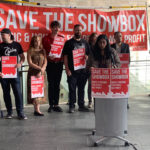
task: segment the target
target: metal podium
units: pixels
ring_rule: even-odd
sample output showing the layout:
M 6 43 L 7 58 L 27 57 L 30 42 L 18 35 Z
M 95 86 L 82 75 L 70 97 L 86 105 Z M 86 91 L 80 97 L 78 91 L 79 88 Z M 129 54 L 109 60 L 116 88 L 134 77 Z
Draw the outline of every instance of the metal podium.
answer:
M 116 138 L 125 142 L 125 146 L 127 146 L 132 145 L 135 150 L 136 150 L 136 147 L 134 145 L 124 138 L 123 138 L 127 132 L 127 105 L 128 99 L 126 98 L 115 98 L 117 99 L 111 98 L 103 98 L 105 99 L 99 98 L 95 98 L 95 129 L 92 134 L 101 137 L 99 140 L 95 141 L 94 146 L 98 146 L 98 144 L 100 144 L 105 140 L 108 138 Z

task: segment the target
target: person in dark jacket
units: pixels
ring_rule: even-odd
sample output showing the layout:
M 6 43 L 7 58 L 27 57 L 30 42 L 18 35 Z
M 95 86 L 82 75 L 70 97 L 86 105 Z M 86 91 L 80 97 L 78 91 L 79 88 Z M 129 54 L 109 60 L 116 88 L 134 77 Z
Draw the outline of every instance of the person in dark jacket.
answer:
M 127 43 L 123 43 L 122 40 L 122 33 L 118 31 L 119 32 L 115 32 L 114 35 L 115 43 L 114 43 L 110 46 L 116 50 L 118 54 L 121 53 L 129 53 L 130 56 L 130 49 L 128 44 Z
M 130 60 L 130 49 L 128 44 L 122 42 L 122 33 L 118 31 L 119 32 L 115 32 L 114 35 L 115 43 L 114 43 L 110 46 L 116 50 L 118 54 L 123 53 L 128 53 L 129 55 L 129 62 Z M 129 104 L 127 104 L 127 108 L 129 109 Z

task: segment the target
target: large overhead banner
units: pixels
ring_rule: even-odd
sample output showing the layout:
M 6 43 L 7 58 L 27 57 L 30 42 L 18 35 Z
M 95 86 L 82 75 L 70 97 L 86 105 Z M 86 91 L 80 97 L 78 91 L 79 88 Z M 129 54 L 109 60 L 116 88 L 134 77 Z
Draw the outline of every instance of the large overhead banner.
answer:
M 10 28 L 15 38 L 15 40 L 21 43 L 23 47 L 24 51 L 27 51 L 31 37 L 36 34 L 40 34 L 41 36 L 45 36 L 50 30 L 50 22 L 54 20 L 60 21 L 61 25 L 61 30 L 62 34 L 66 35 L 67 38 L 70 38 L 73 33 L 73 28 L 74 24 L 81 24 L 83 27 L 83 34 L 86 37 L 93 32 L 97 32 L 99 34 L 103 33 L 107 35 L 111 43 L 113 42 L 113 36 L 114 32 L 118 31 L 122 32 L 123 36 L 123 41 L 129 44 L 132 51 L 147 50 L 147 33 L 146 10 L 128 10 L 108 12 L 103 12 L 98 10 L 90 9 L 81 9 L 59 8 L 46 8 L 40 7 L 22 6 L 0 3 L 0 31 L 4 28 Z M 0 41 L 1 43 L 1 38 Z

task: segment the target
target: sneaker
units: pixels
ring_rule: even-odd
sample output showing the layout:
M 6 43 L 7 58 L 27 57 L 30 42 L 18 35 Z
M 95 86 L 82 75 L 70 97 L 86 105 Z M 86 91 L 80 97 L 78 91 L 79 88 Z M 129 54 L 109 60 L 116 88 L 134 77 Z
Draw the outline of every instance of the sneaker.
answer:
M 52 112 L 53 108 L 51 105 L 48 109 L 48 113 Z
M 27 120 L 28 118 L 24 115 L 22 114 L 18 116 L 18 119 L 21 120 Z
M 84 107 L 79 107 L 78 111 L 85 112 L 89 112 L 89 109 L 87 107 L 83 106 Z
M 92 108 L 92 102 L 89 102 L 88 107 L 88 108 Z
M 59 106 L 55 106 L 54 108 L 53 106 L 53 111 L 58 112 L 63 112 L 62 108 Z
M 12 119 L 13 118 L 12 114 L 7 114 L 5 118 L 6 119 Z
M 69 113 L 74 113 L 75 112 L 75 108 L 69 108 Z

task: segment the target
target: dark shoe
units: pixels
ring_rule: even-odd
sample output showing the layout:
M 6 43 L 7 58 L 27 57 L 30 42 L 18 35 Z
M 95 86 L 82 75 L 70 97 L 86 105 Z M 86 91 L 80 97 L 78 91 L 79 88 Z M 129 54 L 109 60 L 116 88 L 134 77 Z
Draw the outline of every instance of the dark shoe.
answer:
M 5 118 L 6 119 L 12 119 L 13 118 L 12 114 L 7 114 Z
M 130 108 L 128 103 L 127 105 L 127 109 L 129 109 Z
M 43 116 L 45 115 L 36 111 L 34 111 L 34 116 Z
M 48 113 L 52 112 L 53 108 L 51 105 L 48 109 Z
M 79 107 L 78 111 L 85 112 L 89 112 L 89 109 L 87 107 L 83 106 L 84 107 Z
M 27 120 L 28 118 L 23 114 L 19 115 L 18 114 L 18 119 L 21 120 Z
M 75 108 L 69 108 L 69 113 L 74 113 L 75 112 Z
M 58 112 L 63 112 L 62 108 L 59 106 L 55 106 L 57 107 L 53 107 L 53 111 Z

